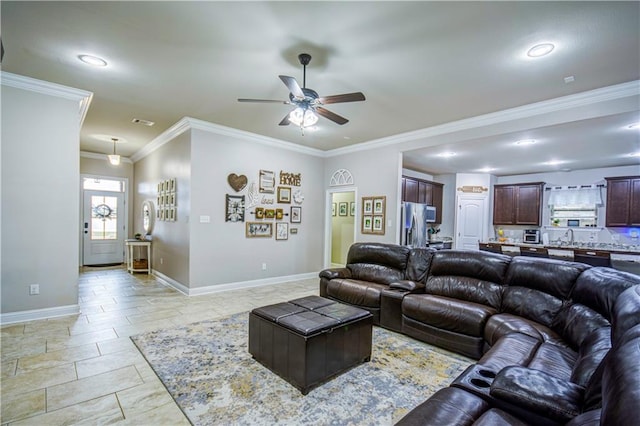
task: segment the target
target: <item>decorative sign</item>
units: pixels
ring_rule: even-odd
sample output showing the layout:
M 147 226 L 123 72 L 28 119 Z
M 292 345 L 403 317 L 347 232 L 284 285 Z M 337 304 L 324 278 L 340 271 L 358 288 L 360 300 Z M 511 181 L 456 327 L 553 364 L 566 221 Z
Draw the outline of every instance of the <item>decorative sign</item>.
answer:
M 461 186 L 463 187 L 458 187 L 457 190 L 466 193 L 478 193 L 487 192 L 488 188 L 480 186 Z
M 269 198 L 265 196 L 263 196 L 263 198 L 261 200 L 261 204 L 274 204 L 274 200 L 273 198 Z
M 280 171 L 280 185 L 301 186 L 301 173 L 289 173 L 282 171 Z

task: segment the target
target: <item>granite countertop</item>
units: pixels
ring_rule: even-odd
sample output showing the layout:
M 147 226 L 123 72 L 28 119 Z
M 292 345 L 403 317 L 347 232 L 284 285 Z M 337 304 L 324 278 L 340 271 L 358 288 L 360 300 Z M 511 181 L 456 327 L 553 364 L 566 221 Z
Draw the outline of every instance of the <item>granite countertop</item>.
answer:
M 614 254 L 619 254 L 640 255 L 640 245 L 627 245 L 617 244 L 595 243 L 577 243 L 572 245 L 566 244 L 558 244 L 553 242 L 547 245 L 539 244 L 523 243 L 507 242 L 489 241 L 484 244 L 495 244 L 503 246 L 520 247 L 525 247 L 544 248 L 548 249 L 569 251 L 573 252 L 575 250 L 588 250 L 604 252 L 608 252 Z

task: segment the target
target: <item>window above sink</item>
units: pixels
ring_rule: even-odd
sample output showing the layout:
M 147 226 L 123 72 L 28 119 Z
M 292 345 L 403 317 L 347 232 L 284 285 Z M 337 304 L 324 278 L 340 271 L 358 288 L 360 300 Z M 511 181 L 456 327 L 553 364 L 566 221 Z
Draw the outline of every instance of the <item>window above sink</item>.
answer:
M 549 210 L 549 225 L 557 227 L 582 228 L 593 228 L 597 227 L 598 217 L 598 206 L 602 205 L 601 187 L 596 185 L 589 186 L 570 187 L 552 187 L 547 189 L 550 191 L 548 202 Z

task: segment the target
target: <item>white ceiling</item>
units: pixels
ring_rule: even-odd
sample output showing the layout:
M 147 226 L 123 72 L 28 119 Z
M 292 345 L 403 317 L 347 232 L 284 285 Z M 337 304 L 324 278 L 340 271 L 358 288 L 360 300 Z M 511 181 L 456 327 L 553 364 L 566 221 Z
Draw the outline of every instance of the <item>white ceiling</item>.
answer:
M 640 2 L 90 2 L 2 2 L 3 70 L 90 91 L 95 94 L 81 133 L 81 151 L 109 153 L 113 146 L 103 141 L 115 136 L 127 141 L 118 145 L 118 152 L 129 157 L 184 116 L 191 117 L 323 150 L 330 150 L 595 89 L 640 79 Z M 640 104 L 631 111 L 574 122 L 481 138 L 468 138 L 451 146 L 437 146 L 405 153 L 405 166 L 430 173 L 471 172 L 488 166 L 496 169 L 490 173 L 501 175 L 637 164 L 640 158 L 628 154 L 640 151 L 640 132 L 626 129 L 627 124 L 640 121 Z M 302 132 L 293 126 L 277 126 L 291 107 L 286 105 L 237 103 L 237 98 L 287 99 L 288 91 L 277 76 L 281 74 L 293 76 L 302 84 L 302 69 L 296 56 L 303 51 L 314 56 L 307 70 L 307 85 L 322 96 L 360 91 L 368 98 L 365 102 L 327 105 L 330 110 L 351 120 L 343 127 L 321 118 L 315 131 Z M 524 52 L 539 42 L 553 42 L 557 47 L 547 57 L 531 59 Z M 79 54 L 99 55 L 109 63 L 106 68 L 92 68 L 77 60 Z M 510 143 L 525 137 L 538 139 L 540 143 L 517 151 Z M 130 123 L 133 118 L 155 121 L 153 128 Z M 433 156 L 446 150 L 459 154 L 447 160 Z M 552 167 L 542 163 L 558 159 L 566 162 Z M 575 76 L 575 82 L 565 83 L 566 76 Z

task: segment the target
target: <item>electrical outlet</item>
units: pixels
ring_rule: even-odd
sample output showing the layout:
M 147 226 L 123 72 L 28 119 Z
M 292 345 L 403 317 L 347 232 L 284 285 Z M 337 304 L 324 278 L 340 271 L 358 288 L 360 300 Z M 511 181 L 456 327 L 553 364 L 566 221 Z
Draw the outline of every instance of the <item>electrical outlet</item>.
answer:
M 161 266 L 163 263 L 163 259 L 161 256 L 160 261 Z
M 32 295 L 39 295 L 40 293 L 40 291 L 39 284 L 33 284 L 29 286 L 29 294 Z
M 262 263 L 262 269 L 263 271 L 267 270 L 267 265 L 266 263 Z

